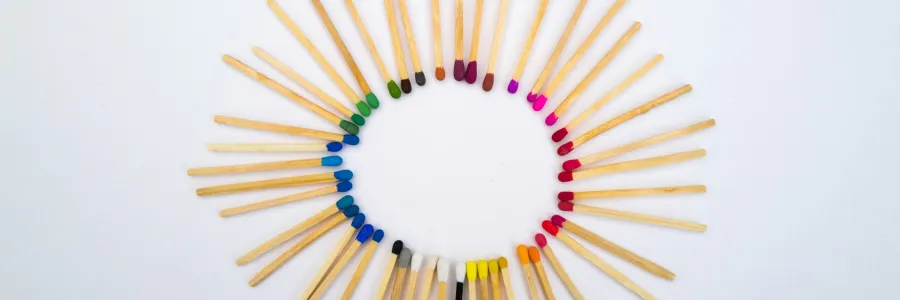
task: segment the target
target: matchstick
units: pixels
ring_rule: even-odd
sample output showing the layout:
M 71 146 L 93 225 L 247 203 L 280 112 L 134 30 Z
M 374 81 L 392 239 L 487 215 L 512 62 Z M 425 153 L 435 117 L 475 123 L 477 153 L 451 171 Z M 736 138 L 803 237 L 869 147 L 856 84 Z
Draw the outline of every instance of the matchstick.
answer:
M 344 233 L 336 245 L 326 257 L 323 264 L 317 273 L 310 282 L 300 298 L 301 299 L 309 299 L 323 281 L 325 277 L 337 260 L 343 249 L 347 248 L 347 245 L 353 237 L 354 233 L 363 226 L 365 219 L 365 214 L 360 213 L 355 216 L 351 225 Z
M 390 297 L 391 300 L 398 300 L 401 298 L 402 288 L 405 282 L 406 276 L 409 266 L 411 262 L 412 254 L 408 248 L 404 247 L 399 256 L 398 267 L 397 275 L 396 275 Z
M 533 246 L 528 247 L 528 254 L 531 261 L 534 266 L 538 278 L 545 296 L 549 300 L 554 300 L 555 296 L 553 292 L 543 266 L 540 260 L 540 254 L 537 248 Z
M 344 160 L 339 156 L 327 156 L 327 157 L 307 159 L 267 162 L 209 167 L 193 168 L 187 170 L 188 176 L 196 176 L 230 174 L 265 171 L 287 169 L 317 167 L 321 166 L 328 167 L 340 166 Z
M 434 256 L 428 256 L 425 260 L 423 267 L 425 277 L 421 284 L 421 288 L 419 292 L 419 299 L 423 300 L 427 300 L 431 294 L 431 290 L 432 282 L 434 278 L 435 269 L 438 261 L 438 258 Z
M 495 259 L 493 259 L 488 262 L 488 268 L 490 280 L 491 284 L 492 298 L 498 300 L 502 300 L 502 294 L 500 284 L 500 278 L 498 261 Z
M 454 300 L 462 300 L 464 296 L 464 285 L 466 273 L 466 269 L 467 263 L 461 262 L 456 265 L 455 275 L 456 273 L 456 280 L 455 295 Z
M 531 27 L 515 70 L 509 83 L 507 89 L 508 93 L 513 94 L 517 92 L 519 85 L 519 81 L 525 69 L 528 60 L 529 54 L 534 42 L 535 38 L 549 3 L 549 0 L 541 0 L 536 14 L 532 22 Z
M 361 97 L 354 92 L 343 78 L 337 72 L 334 68 L 324 57 L 296 24 L 290 18 L 278 4 L 275 0 L 267 0 L 268 6 L 275 14 L 279 21 L 283 23 L 288 30 L 307 50 L 313 58 L 327 73 L 334 83 L 336 83 L 347 98 L 358 106 L 365 105 Z M 377 108 L 377 104 L 375 106 L 371 108 Z
M 498 258 L 498 263 L 507 299 L 510 300 L 515 300 L 515 296 L 513 291 L 511 279 L 508 268 L 508 260 L 504 257 Z
M 479 260 L 477 263 L 477 268 L 479 283 L 481 290 L 481 299 L 489 299 L 488 269 L 488 262 L 485 260 Z
M 529 291 L 530 299 L 540 299 L 539 293 L 535 282 L 531 267 L 531 263 L 530 259 L 528 255 L 527 247 L 523 245 L 518 245 L 516 251 L 517 249 L 517 254 L 523 269 Z
M 410 264 L 408 281 L 404 295 L 403 299 L 408 300 L 414 299 L 415 292 L 416 288 L 417 280 L 419 276 L 419 270 L 420 270 L 424 260 L 424 256 L 419 252 L 413 254 Z
M 706 185 L 692 185 L 690 186 L 676 186 L 664 187 L 644 188 L 628 189 L 606 190 L 589 191 L 579 192 L 563 191 L 558 194 L 558 199 L 562 201 L 575 201 L 587 199 L 604 199 L 620 197 L 635 197 L 661 195 L 687 194 L 692 193 L 706 193 Z
M 360 228 L 355 240 L 350 242 L 328 274 L 310 298 L 311 299 L 321 299 L 323 295 L 337 276 L 339 275 L 342 270 L 363 244 L 367 242 L 374 232 L 374 227 L 370 224 L 365 224 Z
M 237 193 L 266 189 L 306 185 L 343 181 L 347 181 L 352 179 L 352 172 L 348 170 L 341 170 L 336 172 L 332 172 L 299 176 L 272 179 L 257 181 L 228 184 L 201 188 L 196 190 L 197 196 L 210 196 Z
M 494 71 L 499 50 L 502 42 L 504 26 L 506 17 L 506 13 L 508 5 L 508 0 L 501 0 L 500 9 L 498 16 L 498 20 L 495 29 L 495 33 L 492 42 L 491 54 L 489 60 L 487 72 L 482 85 L 483 91 L 491 91 L 494 83 Z
M 234 144 L 211 144 L 207 145 L 207 150 L 217 152 L 327 152 L 338 152 L 343 149 L 343 144 L 339 142 L 331 142 L 327 143 L 256 143 Z
M 346 209 L 343 216 L 339 215 L 330 218 L 315 229 L 308 235 L 293 245 L 274 260 L 268 264 L 254 276 L 249 283 L 250 286 L 255 286 L 265 279 L 282 266 L 290 259 L 295 256 L 309 245 L 344 221 L 355 216 L 358 211 L 358 207 L 354 205 L 350 208 Z M 349 216 L 351 212 L 353 215 Z
M 321 117 L 327 121 L 336 125 L 353 135 L 358 134 L 359 130 L 358 125 L 342 119 L 289 89 L 284 86 L 227 54 L 222 57 L 223 61 L 242 73 L 266 86 L 292 101 L 302 106 Z
M 447 290 L 447 286 L 449 283 L 449 271 L 450 265 L 448 260 L 444 258 L 440 258 L 437 263 L 438 292 L 438 300 L 446 300 L 448 291 Z M 428 296 L 425 297 L 420 299 L 428 299 Z
M 480 39 L 480 35 L 483 6 L 483 0 L 476 0 L 475 15 L 471 46 L 469 54 L 469 62 L 466 68 L 466 83 L 473 84 L 477 79 L 478 72 L 477 67 L 478 50 Z
M 354 198 L 348 195 L 340 199 L 334 204 L 324 209 L 287 230 L 279 234 L 253 249 L 240 257 L 236 261 L 237 265 L 242 265 L 251 262 L 263 254 L 278 246 L 306 230 L 320 223 L 327 218 L 342 211 L 349 217 L 355 216 L 358 212 L 358 207 L 353 206 Z
M 573 171 L 564 171 L 558 174 L 559 182 L 566 182 L 598 176 L 613 173 L 655 167 L 677 163 L 706 156 L 706 150 L 702 149 L 689 151 L 660 156 L 622 162 L 605 165 Z
M 415 78 L 417 85 L 422 86 L 426 83 L 424 74 L 422 71 L 418 50 L 415 42 L 415 38 L 412 29 L 412 25 L 410 21 L 406 1 L 408 0 L 398 0 L 400 12 L 410 52 L 415 73 Z
M 401 92 L 399 87 L 393 79 L 376 47 L 374 42 L 370 35 L 368 30 L 353 2 L 353 0 L 345 0 L 345 3 L 354 21 L 356 26 L 372 57 L 374 59 L 383 79 L 386 83 L 390 95 L 395 99 L 399 99 Z
M 344 300 L 349 300 L 354 292 L 356 287 L 367 269 L 377 247 L 383 239 L 384 234 L 383 230 L 379 229 L 373 233 L 372 237 L 373 243 L 369 243 L 365 250 L 363 257 L 361 260 L 352 276 L 350 281 L 345 289 L 341 299 Z
M 580 136 L 567 143 L 560 146 L 557 151 L 560 156 L 567 154 L 577 147 L 599 135 L 616 127 L 621 124 L 638 116 L 642 115 L 659 106 L 669 102 L 692 90 L 692 85 L 686 85 L 639 106 L 616 117 L 592 129 Z M 560 131 L 554 134 L 555 138 Z M 565 127 L 559 130 L 566 130 Z M 568 132 L 567 130 L 563 135 Z
M 552 138 L 554 142 L 559 142 L 582 122 L 613 99 L 639 79 L 656 66 L 663 58 L 663 54 L 658 54 L 649 61 L 614 88 L 601 97 L 586 109 L 567 125 L 553 133 Z M 586 87 L 588 84 L 583 81 L 569 95 L 556 109 L 548 115 L 544 122 L 548 126 L 552 126 L 567 109 L 574 99 L 577 98 L 580 92 L 583 88 L 579 89 L 579 87 Z
M 558 215 L 554 215 L 550 221 L 556 226 L 564 229 L 613 254 L 655 275 L 668 280 L 675 280 L 675 274 L 665 268 L 622 247 Z
M 526 98 L 530 102 L 535 102 L 537 97 L 545 82 L 548 78 L 554 67 L 556 61 L 564 49 L 570 35 L 574 29 L 580 17 L 587 2 L 587 0 L 581 0 L 570 18 L 568 23 L 561 36 L 553 52 L 544 67 L 538 78 L 531 89 Z
M 445 77 L 445 71 L 443 66 L 442 43 L 440 21 L 440 0 L 432 0 L 432 14 L 433 36 L 435 63 L 435 78 L 439 81 L 443 81 Z
M 321 196 L 340 192 L 343 193 L 350 191 L 353 185 L 349 182 L 340 182 L 338 184 L 308 191 L 301 192 L 277 198 L 225 209 L 220 212 L 220 216 L 225 217 L 259 210 L 285 204 Z
M 562 266 L 552 250 L 547 243 L 546 237 L 540 233 L 535 234 L 535 240 L 539 248 L 541 248 L 549 261 L 550 261 L 551 265 L 564 284 L 571 295 L 575 299 L 581 300 L 585 299 L 578 289 L 574 284 L 568 274 Z
M 565 211 L 571 211 L 606 217 L 661 226 L 699 232 L 706 232 L 707 225 L 692 222 L 665 218 L 629 212 L 613 210 L 590 206 L 575 204 L 565 201 L 558 202 L 559 209 Z
M 357 107 L 362 115 L 355 114 L 348 108 L 339 102 L 333 97 L 322 90 L 286 65 L 264 50 L 259 47 L 252 47 L 254 54 L 284 75 L 302 87 L 306 90 L 322 100 L 345 116 L 349 118 L 356 124 L 360 126 L 365 125 L 365 120 L 362 116 L 369 116 L 371 112 L 368 106 Z
M 626 2 L 625 0 L 617 0 L 595 27 L 565 64 L 552 79 L 545 90 L 538 95 L 533 105 L 533 110 L 539 111 L 543 108 L 547 101 L 578 62 L 587 50 L 593 43 L 599 35 Z M 601 69 L 609 62 L 606 61 Z
M 477 263 L 474 261 L 470 261 L 466 263 L 466 274 L 467 282 L 469 287 L 468 292 L 468 299 L 477 299 L 476 289 L 477 290 L 476 284 L 477 272 Z
M 409 94 L 412 88 L 406 68 L 406 65 L 399 34 L 399 30 L 396 18 L 395 11 L 393 4 L 393 0 L 384 0 L 385 10 L 393 45 L 393 51 L 401 82 L 401 89 L 404 93 Z
M 544 220 L 541 225 L 547 232 L 556 237 L 570 248 L 593 264 L 629 290 L 645 300 L 657 299 L 654 296 L 639 286 L 622 273 L 606 262 L 595 255 L 582 245 L 570 237 L 565 233 L 560 231 L 549 220 Z
M 392 246 L 391 254 L 388 259 L 385 269 L 382 273 L 382 278 L 380 283 L 377 287 L 376 295 L 375 299 L 379 300 L 384 299 L 385 293 L 387 292 L 389 285 L 391 276 L 396 265 L 399 257 L 403 249 L 403 242 L 400 240 L 396 240 Z
M 714 119 L 710 119 L 705 121 L 698 123 L 679 129 L 661 134 L 625 145 L 580 158 L 566 161 L 562 164 L 563 169 L 567 171 L 572 171 L 586 165 L 614 157 L 638 149 L 694 133 L 704 129 L 712 127 L 716 123 Z
M 214 122 L 221 124 L 251 129 L 275 132 L 280 133 L 329 140 L 337 142 L 341 142 L 350 145 L 357 145 L 360 139 L 355 135 L 343 135 L 335 133 L 278 124 L 251 120 L 224 116 L 214 116 Z
M 464 81 L 466 72 L 463 58 L 464 36 L 463 30 L 464 24 L 463 0 L 455 0 L 455 7 L 456 16 L 455 21 L 455 44 L 454 59 L 455 57 L 454 66 L 454 79 L 457 81 Z

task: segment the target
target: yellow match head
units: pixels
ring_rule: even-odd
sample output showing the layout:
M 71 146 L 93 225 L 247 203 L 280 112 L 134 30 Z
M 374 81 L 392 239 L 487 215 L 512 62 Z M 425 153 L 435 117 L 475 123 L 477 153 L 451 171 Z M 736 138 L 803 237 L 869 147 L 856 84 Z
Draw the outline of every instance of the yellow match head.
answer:
M 508 262 L 506 258 L 501 256 L 498 260 L 498 264 L 501 270 L 502 269 L 507 269 L 508 267 Z
M 468 280 L 472 281 L 476 279 L 477 275 L 477 265 L 475 261 L 468 261 L 466 265 L 466 275 Z
M 518 245 L 516 249 L 518 257 L 522 265 L 531 263 L 530 262 L 528 255 L 527 247 L 524 245 Z
M 498 261 L 495 259 L 493 259 L 488 262 L 488 263 L 489 272 L 492 274 L 498 274 L 499 270 L 499 268 Z
M 479 278 L 487 278 L 488 274 L 488 262 L 485 260 L 479 260 L 477 264 Z

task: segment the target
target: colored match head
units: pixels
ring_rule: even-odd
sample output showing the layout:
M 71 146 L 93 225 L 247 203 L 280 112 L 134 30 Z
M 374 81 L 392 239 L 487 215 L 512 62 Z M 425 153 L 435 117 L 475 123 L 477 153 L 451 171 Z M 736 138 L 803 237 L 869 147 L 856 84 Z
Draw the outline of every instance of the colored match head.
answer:
M 537 96 L 531 92 L 529 92 L 526 97 L 527 101 L 529 102 L 533 102 L 535 101 Z
M 477 61 L 470 61 L 467 66 L 466 69 L 466 73 L 465 78 L 467 83 L 472 84 L 477 80 Z
M 477 263 L 474 261 L 470 261 L 466 263 L 466 275 L 467 279 L 471 281 L 476 279 L 477 275 Z
M 408 94 L 412 92 L 411 91 L 412 88 L 410 80 L 408 78 L 406 79 L 401 79 L 401 89 L 404 93 Z
M 568 130 L 564 127 L 553 133 L 551 137 L 554 142 L 560 142 L 567 136 L 568 132 Z
M 347 192 L 351 190 L 353 186 L 351 182 L 349 181 L 342 181 L 344 182 L 340 182 L 336 185 L 338 192 Z
M 465 281 L 466 270 L 466 266 L 467 264 L 463 262 L 459 262 L 458 264 L 457 262 L 455 273 L 457 282 L 461 283 Z
M 551 221 L 555 226 L 560 227 L 564 227 L 563 225 L 567 220 L 563 217 L 559 215 L 554 215 L 551 217 Z
M 355 124 L 352 123 L 345 120 L 341 120 L 339 124 L 339 126 L 343 129 L 348 133 L 352 135 L 355 135 L 359 133 L 359 127 Z
M 527 249 L 528 248 L 524 245 L 519 244 L 516 249 L 518 258 L 519 258 L 521 264 L 528 264 L 530 261 L 528 257 Z
M 421 72 L 417 72 L 414 74 L 417 85 L 422 86 L 426 83 L 426 79 L 424 73 L 424 72 L 419 71 Z
M 437 67 L 435 70 L 435 78 L 440 81 L 443 81 L 445 78 L 445 71 L 443 67 Z
M 379 243 L 383 240 L 384 235 L 384 231 L 380 229 L 374 231 L 372 238 L 374 242 Z
M 348 170 L 342 170 L 334 172 L 334 178 L 341 181 L 347 181 L 351 179 L 352 179 L 353 175 L 352 171 Z
M 501 256 L 502 257 L 498 258 L 498 264 L 500 268 L 501 269 L 507 269 L 508 267 L 508 262 L 506 258 Z
M 418 272 L 421 267 L 424 260 L 424 256 L 422 254 L 417 252 L 413 254 L 412 259 L 411 257 L 410 267 L 414 272 Z
M 465 72 L 466 74 L 465 66 L 464 62 L 461 60 L 455 60 L 454 65 L 454 79 L 457 81 L 463 81 L 465 78 Z
M 358 114 L 353 114 L 351 117 L 351 119 L 355 124 L 359 126 L 363 126 L 365 123 L 365 118 L 362 116 Z M 359 104 L 362 103 L 362 106 L 364 106 L 367 108 L 369 107 L 364 104 L 365 103 L 360 102 L 356 104 L 359 108 Z M 368 114 L 369 113 L 371 112 L 367 110 Z
M 543 229 L 553 236 L 557 235 L 559 231 L 559 229 L 548 220 L 544 220 L 541 225 L 542 225 Z
M 556 112 L 551 112 L 545 119 L 545 124 L 548 126 L 553 126 L 558 120 L 558 116 L 554 113 Z
M 563 171 L 558 174 L 558 180 L 561 182 L 569 182 L 573 180 L 573 177 L 572 172 L 567 171 Z
M 488 262 L 488 269 L 491 275 L 492 274 L 498 274 L 499 272 L 499 268 L 498 261 L 495 259 L 493 259 Z
M 533 246 L 529 247 L 528 246 L 528 251 L 529 257 L 532 262 L 540 262 L 540 254 L 537 248 Z
M 365 216 L 363 213 L 359 213 L 355 215 L 353 220 L 352 221 L 351 226 L 358 229 L 364 224 L 365 220 Z
M 514 94 L 517 92 L 519 85 L 519 84 L 516 80 L 512 79 L 509 83 L 507 89 L 508 93 L 513 94 Z
M 438 281 L 441 282 L 447 282 L 449 279 L 449 263 L 448 259 L 440 258 L 437 263 L 437 267 Z
M 581 162 L 577 159 L 570 159 L 572 160 L 568 160 L 563 163 L 562 168 L 567 171 L 571 171 L 577 169 L 582 166 Z
M 354 198 L 349 195 L 345 195 L 347 196 L 344 196 L 336 202 L 336 206 L 339 210 L 343 210 L 352 206 L 354 202 Z
M 539 233 L 536 233 L 534 238 L 538 246 L 542 248 L 546 246 L 547 245 L 547 241 L 545 236 L 543 234 Z
M 342 139 L 342 142 L 349 145 L 358 145 L 360 140 L 359 140 L 358 136 L 354 135 L 344 135 Z
M 566 211 L 573 211 L 574 205 L 572 202 L 564 201 L 560 201 L 558 204 L 558 208 L 561 210 Z
M 372 109 L 376 109 L 380 106 L 380 102 L 377 97 L 374 93 L 370 92 L 371 93 L 366 94 L 366 100 L 368 104 Z
M 401 95 L 401 92 L 399 87 L 394 80 L 390 80 L 387 84 L 388 89 L 390 94 L 392 98 L 397 99 L 399 99 Z
M 338 152 L 343 149 L 343 144 L 338 142 L 329 142 L 326 146 L 327 151 L 332 152 Z
M 393 243 L 391 252 L 396 255 L 399 255 L 402 251 L 403 247 L 403 243 L 401 240 L 397 240 Z
M 361 243 L 363 243 L 371 237 L 374 232 L 374 227 L 370 224 L 364 224 L 366 225 L 362 226 L 357 235 L 356 240 L 357 241 Z
M 572 141 L 570 141 L 560 146 L 557 151 L 558 155 L 561 156 L 567 155 L 569 153 L 574 149 L 574 145 Z
M 486 91 L 491 91 L 494 83 L 494 74 L 492 73 L 487 73 L 483 80 L 482 85 L 483 90 Z
M 480 260 L 477 262 L 478 276 L 480 278 L 487 278 L 488 274 L 488 262 L 485 260 Z
M 359 212 L 359 207 L 355 205 L 352 205 L 346 209 L 342 212 L 345 217 L 350 218 L 355 217 Z
M 565 201 L 570 201 L 574 199 L 574 192 L 564 191 L 559 193 L 558 194 L 558 200 Z
M 547 101 L 547 97 L 542 94 L 540 94 L 536 99 L 533 104 L 533 109 L 534 111 L 538 111 L 542 110 L 545 105 Z
M 339 156 L 326 156 L 328 157 L 323 157 L 321 160 L 321 166 L 339 166 L 341 165 L 343 161 L 341 157 Z
M 398 259 L 398 261 L 399 267 L 404 268 L 408 268 L 410 264 L 412 255 L 412 252 L 408 249 L 410 248 L 403 248 Z

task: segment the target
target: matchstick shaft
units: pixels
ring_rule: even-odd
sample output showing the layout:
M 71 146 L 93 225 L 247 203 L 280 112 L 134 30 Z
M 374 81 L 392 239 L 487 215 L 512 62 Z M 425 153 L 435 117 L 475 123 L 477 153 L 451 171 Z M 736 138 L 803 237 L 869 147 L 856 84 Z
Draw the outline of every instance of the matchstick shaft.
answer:
M 655 108 L 671 101 L 691 91 L 692 90 L 692 86 L 688 84 L 670 92 L 622 114 L 590 130 L 584 134 L 573 140 L 573 146 L 576 147 L 603 133 L 636 117 L 646 113 Z
M 699 232 L 705 232 L 708 226 L 692 222 L 665 218 L 642 214 L 630 212 L 607 209 L 596 207 L 580 205 L 574 205 L 574 211 L 577 212 L 620 219 L 624 220 L 661 226 Z
M 400 300 L 403 289 L 403 284 L 405 283 L 406 275 L 408 268 L 399 268 L 396 276 L 394 280 L 394 284 L 391 292 L 390 299 L 393 300 Z
M 534 279 L 534 275 L 531 269 L 531 264 L 524 264 L 522 265 L 524 272 L 529 292 L 530 299 L 541 299 L 538 290 L 537 285 Z
M 534 85 L 531 90 L 531 93 L 537 95 L 552 71 L 556 61 L 562 52 L 568 40 L 569 36 L 574 29 L 587 2 L 587 0 L 580 0 L 578 7 L 576 8 L 558 42 L 553 52 L 548 60 Z
M 323 280 L 322 282 L 310 299 L 321 299 L 323 294 L 327 291 L 331 284 L 337 277 L 349 261 L 355 254 L 361 246 L 361 243 L 357 241 L 352 241 L 350 244 L 340 257 L 328 274 Z
M 370 34 L 352 0 L 345 0 L 345 3 L 363 40 L 370 52 L 372 57 L 375 61 L 378 68 L 385 82 L 388 82 L 392 80 L 391 75 L 378 51 L 376 46 L 370 35 Z
M 643 299 L 646 300 L 656 299 L 654 296 L 639 286 L 622 273 L 595 255 L 582 245 L 563 232 L 558 232 L 556 236 L 568 246 L 583 257 L 599 268 L 605 273 L 617 281 L 631 291 Z
M 438 300 L 446 300 L 447 298 L 447 283 L 445 282 L 439 282 L 438 285 Z M 427 299 L 427 296 L 426 298 L 423 299 Z
M 480 291 L 481 299 L 490 299 L 488 280 L 486 277 L 485 278 L 481 278 L 479 279 Z
M 335 27 L 320 0 L 312 0 L 313 5 L 336 45 L 339 49 L 344 59 L 362 90 L 363 94 L 369 94 L 371 91 L 365 79 L 359 69 L 349 50 L 344 43 L 339 33 Z
M 252 50 L 254 54 L 284 75 L 317 97 L 318 97 L 345 116 L 350 117 L 354 114 L 349 108 L 339 102 L 333 97 L 329 95 L 314 84 L 305 79 L 299 74 L 267 52 L 259 47 L 253 47 Z
M 713 118 L 705 121 L 698 123 L 679 129 L 658 135 L 626 145 L 611 149 L 581 158 L 578 159 L 581 164 L 585 165 L 614 157 L 638 149 L 666 141 L 676 138 L 685 136 L 702 130 L 714 126 L 716 122 Z
M 515 300 L 514 290 L 513 290 L 512 286 L 512 282 L 509 273 L 508 269 L 501 269 L 503 283 L 507 299 L 510 300 Z
M 478 50 L 480 39 L 480 30 L 482 18 L 483 8 L 483 0 L 476 0 L 476 5 L 475 9 L 474 22 L 471 45 L 470 46 L 469 61 L 476 61 L 478 56 Z
M 299 168 L 313 167 L 322 166 L 322 158 L 314 158 L 310 159 L 293 160 L 245 164 L 195 168 L 188 169 L 187 174 L 191 176 L 230 174 L 252 172 L 273 170 Z
M 422 70 L 418 52 L 413 31 L 411 22 L 409 17 L 408 10 L 406 2 L 408 0 L 398 0 L 401 17 L 405 31 L 405 33 L 410 51 L 411 56 L 414 69 L 415 72 L 421 72 Z
M 440 14 L 440 0 L 432 0 L 432 15 L 433 35 L 433 39 L 435 60 L 435 64 L 436 68 L 443 68 L 442 43 L 441 32 L 440 21 L 441 23 Z
M 331 205 L 325 209 L 324 209 L 303 221 L 282 232 L 238 258 L 236 262 L 238 265 L 242 265 L 254 260 L 263 254 L 278 246 L 326 219 L 336 214 L 339 210 L 336 206 Z
M 490 276 L 491 286 L 491 290 L 493 299 L 500 300 L 502 300 L 502 294 L 500 284 L 500 279 L 498 278 L 499 274 L 491 274 Z
M 489 60 L 488 66 L 487 73 L 494 73 L 496 62 L 503 36 L 504 28 L 508 6 L 508 0 L 501 0 L 500 9 L 498 14 L 498 18 L 497 23 L 495 29 L 495 33 L 492 42 L 491 54 Z
M 353 236 L 357 229 L 351 226 L 344 233 L 336 245 L 323 262 L 323 264 L 317 273 L 310 282 L 300 298 L 304 300 L 310 299 L 311 296 L 316 290 L 338 258 L 338 256 L 346 246 Z M 355 241 L 354 244 L 358 244 Z
M 539 261 L 535 261 L 537 262 L 533 262 L 536 272 L 538 278 L 545 296 L 549 300 L 555 300 L 555 296 L 553 292 L 542 263 Z
M 257 181 L 245 182 L 221 185 L 208 187 L 197 189 L 196 195 L 200 196 L 209 196 L 236 193 L 265 189 L 285 187 L 324 183 L 333 182 L 337 181 L 332 171 L 327 173 L 315 174 L 299 176 L 279 178 Z
M 560 278 L 573 298 L 576 299 L 581 300 L 585 299 L 578 289 L 574 284 L 568 274 L 563 267 L 559 261 L 555 254 L 549 246 L 541 247 L 545 255 Z
M 675 280 L 675 274 L 667 269 L 657 264 L 652 261 L 632 252 L 629 250 L 618 245 L 570 221 L 566 221 L 563 225 L 564 229 L 586 240 L 592 244 L 613 254 L 655 275 L 668 280 Z
M 224 116 L 214 116 L 214 122 L 221 124 L 251 129 L 275 132 L 279 133 L 302 136 L 339 142 L 343 142 L 344 136 L 336 133 L 303 128 L 272 123 Z
M 425 275 L 424 280 L 420 283 L 419 298 L 421 300 L 426 300 L 430 297 L 431 291 L 432 281 L 434 277 L 435 270 L 433 269 L 425 269 Z
M 616 190 L 603 190 L 579 192 L 572 193 L 574 194 L 573 200 L 593 199 L 604 198 L 628 197 L 651 196 L 656 195 L 677 194 L 700 193 L 706 192 L 706 185 L 692 185 L 690 186 L 656 187 L 652 188 L 622 189 Z
M 362 277 L 365 273 L 370 262 L 379 243 L 373 242 L 369 243 L 364 252 L 363 257 L 352 276 L 350 281 L 344 291 L 341 298 L 343 300 L 349 300 L 354 293 L 355 289 Z
M 224 152 L 323 152 L 327 151 L 327 143 L 256 143 L 254 144 L 210 144 L 206 147 L 209 151 Z
M 382 274 L 381 279 L 381 283 L 377 286 L 377 290 L 374 298 L 379 300 L 384 299 L 385 294 L 388 290 L 389 285 L 391 276 L 395 267 L 398 256 L 395 254 L 390 254 L 385 268 Z
M 463 60 L 464 36 L 464 19 L 463 4 L 463 0 L 456 0 L 455 10 L 456 14 L 455 23 L 455 48 L 454 56 L 456 60 Z
M 474 280 L 467 280 L 469 288 L 468 291 L 468 299 L 477 299 L 477 294 L 476 290 L 477 290 L 476 284 Z
M 417 282 L 418 275 L 419 275 L 417 271 L 410 270 L 409 274 L 408 283 L 407 283 L 403 298 L 406 300 L 413 300 L 414 298 L 415 290 Z
M 220 216 L 225 217 L 259 210 L 267 208 L 303 200 L 338 192 L 337 186 L 329 186 L 313 190 L 306 191 L 264 201 L 249 204 L 230 208 L 220 211 Z
M 403 56 L 403 52 L 399 35 L 399 30 L 396 18 L 395 11 L 393 4 L 393 0 L 384 0 L 384 3 L 386 11 L 386 15 L 391 33 L 394 55 L 398 70 L 401 80 L 409 78 L 407 73 L 405 60 Z
M 310 244 L 335 227 L 347 219 L 341 215 L 331 218 L 327 221 L 318 227 L 312 232 L 296 243 L 259 271 L 249 283 L 250 286 L 255 286 L 264 280 L 285 263 L 304 249 Z
M 533 45 L 537 33 L 549 3 L 549 0 L 541 0 L 536 14 L 531 24 L 531 27 L 515 70 L 512 76 L 512 79 L 518 81 L 521 77 L 526 67 L 530 51 Z
M 703 148 L 697 150 L 689 151 L 660 156 L 617 163 L 579 170 L 572 173 L 573 180 L 588 178 L 618 172 L 628 171 L 661 166 L 681 162 L 706 156 L 706 152 Z

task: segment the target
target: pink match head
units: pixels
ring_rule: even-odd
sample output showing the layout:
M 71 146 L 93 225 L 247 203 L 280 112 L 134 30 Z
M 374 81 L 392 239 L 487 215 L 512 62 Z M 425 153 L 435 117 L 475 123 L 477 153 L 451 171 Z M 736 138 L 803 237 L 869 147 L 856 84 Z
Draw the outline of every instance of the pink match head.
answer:
M 559 156 L 563 156 L 568 154 L 569 153 L 574 149 L 573 142 L 570 141 L 565 144 L 561 145 L 558 149 L 557 152 Z
M 563 224 L 566 222 L 566 219 L 563 217 L 559 215 L 555 215 L 551 217 L 551 221 L 555 226 L 564 228 Z
M 515 79 L 511 79 L 509 83 L 507 89 L 508 93 L 513 94 L 515 94 L 517 91 L 519 85 L 517 81 Z
M 568 132 L 567 128 L 563 127 L 564 128 L 561 128 L 555 132 L 554 132 L 552 136 L 552 140 L 555 142 L 559 142 L 561 141 L 567 136 Z
M 574 199 L 574 194 L 573 192 L 566 191 L 558 193 L 558 200 L 563 201 L 570 201 Z
M 545 124 L 548 126 L 552 126 L 558 121 L 558 117 L 556 116 L 555 112 L 551 112 L 546 118 L 545 120 Z
M 539 111 L 543 108 L 547 101 L 547 98 L 542 94 L 538 96 L 533 104 L 533 107 L 532 107 L 534 111 Z
M 543 229 L 553 236 L 556 236 L 559 231 L 559 229 L 555 226 L 548 220 L 543 220 L 542 225 Z
M 526 97 L 527 101 L 530 102 L 534 102 L 536 99 L 536 95 L 532 94 L 534 93 L 529 92 Z
M 572 159 L 566 161 L 562 164 L 562 168 L 567 171 L 571 171 L 577 169 L 582 166 L 582 165 L 578 159 Z
M 560 210 L 567 211 L 573 211 L 574 205 L 573 203 L 566 201 L 561 201 L 558 203 L 558 207 Z
M 547 245 L 547 241 L 545 236 L 543 234 L 539 233 L 537 233 L 534 238 L 538 246 L 542 248 L 546 246 Z
M 558 175 L 558 180 L 561 182 L 569 182 L 573 180 L 573 177 L 572 172 L 566 171 L 562 172 L 561 171 Z

